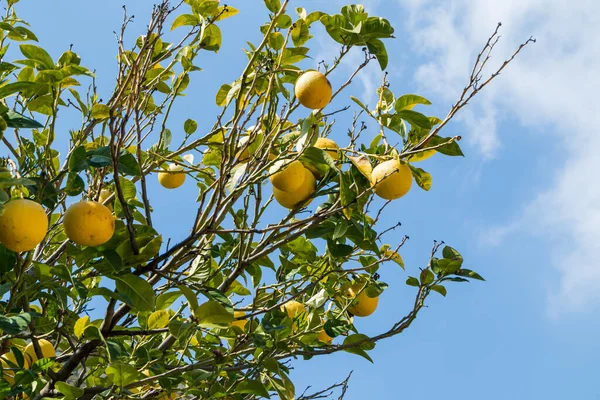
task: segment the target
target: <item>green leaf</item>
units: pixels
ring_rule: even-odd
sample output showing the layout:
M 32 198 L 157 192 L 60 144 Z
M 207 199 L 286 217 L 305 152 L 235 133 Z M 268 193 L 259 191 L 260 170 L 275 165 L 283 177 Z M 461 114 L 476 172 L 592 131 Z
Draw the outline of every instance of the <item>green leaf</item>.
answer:
M 204 32 L 204 37 L 199 45 L 204 49 L 209 51 L 213 51 L 217 52 L 220 48 L 222 40 L 222 36 L 220 28 L 216 25 L 212 24 L 207 27 Z
M 183 294 L 188 302 L 190 310 L 194 312 L 197 310 L 198 306 L 198 301 L 197 297 L 194 293 L 189 287 L 181 285 L 179 285 L 178 288 Z
M 119 161 L 118 164 L 119 168 L 119 172 L 120 172 L 126 175 L 135 176 L 141 176 L 141 170 L 136 158 L 133 154 L 127 152 L 119 157 Z
M 0 99 L 5 98 L 15 93 L 23 91 L 27 91 L 36 88 L 40 88 L 44 85 L 39 84 L 41 83 L 24 81 L 22 82 L 18 82 L 10 83 L 1 87 L 0 88 Z
M 75 336 L 79 339 L 83 336 L 85 329 L 90 323 L 90 317 L 86 315 L 86 316 L 79 318 L 76 322 L 74 326 L 74 332 Z
M 417 287 L 421 286 L 420 285 L 419 281 L 417 278 L 413 277 L 408 277 L 406 281 L 406 285 Z
M 55 383 L 55 389 L 59 392 L 64 395 L 66 400 L 72 400 L 77 399 L 84 395 L 84 390 L 80 388 L 70 385 L 64 382 L 59 381 Z
M 131 200 L 135 198 L 136 196 L 137 190 L 134 183 L 127 179 L 123 177 L 119 177 L 119 181 L 121 188 L 122 193 L 125 200 Z
M 350 96 L 351 100 L 352 100 L 357 104 L 369 115 L 370 115 L 370 111 L 369 110 L 360 100 L 353 96 Z
M 281 29 L 285 29 L 289 28 L 292 24 L 292 19 L 289 15 L 285 14 L 282 14 L 278 20 L 276 26 Z
M 14 269 L 17 261 L 16 253 L 9 250 L 0 243 L 0 274 L 4 275 L 8 273 Z M 1 207 L 0 212 L 1 214 Z
M 25 44 L 20 45 L 20 49 L 23 55 L 27 58 L 35 61 L 46 69 L 50 69 L 54 67 L 54 63 L 51 57 L 45 50 L 40 47 L 33 45 Z
M 272 32 L 269 36 L 269 45 L 275 50 L 279 50 L 283 47 L 285 40 L 285 39 L 282 33 L 278 32 Z
M 395 262 L 403 269 L 405 268 L 404 262 L 402 258 L 399 253 L 390 248 L 391 247 L 387 244 L 386 244 L 381 247 L 380 251 L 384 257 L 386 257 Z
M 445 297 L 447 293 L 447 291 L 445 287 L 441 285 L 433 285 L 430 289 L 440 294 Z
M 361 344 L 355 347 L 344 349 L 346 352 L 359 355 L 363 357 L 372 363 L 374 362 L 368 354 L 367 354 L 365 350 L 371 350 L 375 347 L 375 343 L 371 342 L 369 339 L 369 337 L 363 334 L 354 334 L 347 337 L 343 342 L 343 346 L 347 346 L 352 345 L 359 342 L 363 342 Z
M 352 183 L 351 176 L 348 170 L 339 175 L 340 181 L 340 195 L 341 205 L 344 207 L 343 212 L 348 220 L 352 215 L 352 211 L 350 207 L 356 198 L 356 194 L 350 187 Z
M 158 296 L 156 300 L 156 308 L 160 310 L 163 310 L 168 308 L 182 295 L 181 291 L 177 290 L 175 291 L 174 291 L 163 293 Z
M 288 47 L 283 50 L 282 63 L 283 65 L 290 64 L 294 64 L 307 58 L 307 54 L 309 50 L 307 47 L 296 47 L 292 48 Z
M 229 103 L 230 99 L 228 99 L 228 95 L 232 88 L 232 86 L 228 84 L 223 84 L 217 93 L 215 101 L 217 105 L 217 106 L 221 107 L 226 105 Z
M 460 269 L 457 273 L 457 275 L 465 277 L 467 277 L 483 281 L 485 281 L 485 279 L 480 275 L 474 271 L 467 269 Z
M 12 335 L 19 334 L 24 331 L 28 329 L 28 325 L 31 321 L 31 315 L 28 313 L 20 313 L 22 314 L 14 315 L 9 317 L 4 315 L 0 315 L 0 329 L 6 334 Z
M 348 323 L 345 321 L 337 319 L 328 319 L 324 325 L 324 329 L 327 335 L 334 338 L 348 331 Z
M 422 114 L 415 111 L 409 110 L 402 110 L 397 112 L 395 115 L 401 118 L 411 124 L 412 126 L 428 130 L 431 129 L 431 123 L 428 117 Z
M 104 119 L 108 119 L 110 116 L 110 108 L 106 105 L 98 103 L 92 106 L 92 110 L 91 114 L 92 118 L 101 120 Z
M 427 99 L 423 97 L 413 94 L 406 94 L 397 99 L 395 103 L 394 107 L 397 112 L 405 110 L 412 110 L 413 107 L 419 104 L 431 105 L 431 102 Z
M 190 135 L 194 133 L 197 129 L 198 125 L 196 121 L 191 119 L 187 119 L 184 124 L 184 130 L 186 134 Z
M 420 279 L 421 285 L 428 285 L 432 283 L 434 281 L 435 277 L 432 271 L 428 269 L 423 269 L 420 275 Z
M 463 258 L 461 254 L 455 249 L 449 246 L 445 246 L 442 251 L 442 254 L 444 258 L 454 260 L 462 260 Z
M 221 303 L 217 301 L 211 300 L 199 306 L 194 313 L 198 321 L 199 326 L 211 328 L 218 327 L 227 327 L 233 320 L 233 315 L 227 311 Z
M 417 183 L 423 190 L 428 191 L 430 190 L 432 183 L 432 179 L 431 175 L 422 169 L 413 166 L 409 164 L 412 174 L 415 179 Z
M 433 146 L 442 145 L 435 150 L 442 154 L 449 156 L 464 156 L 464 155 L 457 141 L 451 138 L 447 138 L 436 136 L 434 136 L 426 143 L 424 148 Z
M 313 37 L 310 35 L 309 26 L 304 20 L 300 19 L 296 21 L 295 26 L 292 30 L 291 36 L 294 46 L 299 47 L 303 45 Z
M 185 322 L 180 320 L 173 320 L 169 322 L 168 328 L 170 333 L 177 338 L 179 338 L 183 336 L 187 331 L 193 327 L 194 326 L 190 323 Z
M 171 26 L 170 30 L 172 31 L 177 28 L 183 26 L 195 26 L 200 24 L 201 23 L 200 18 L 198 15 L 192 14 L 181 14 L 174 20 Z
M 137 381 L 139 374 L 137 370 L 132 366 L 127 364 L 121 363 L 114 363 L 106 368 L 105 372 L 110 382 L 117 386 L 122 387 Z
M 158 329 L 166 327 L 169 323 L 170 316 L 168 312 L 164 310 L 160 310 L 154 312 L 149 316 L 147 321 L 148 329 Z
M 394 29 L 389 22 L 389 21 L 384 18 L 378 17 L 370 17 L 363 21 L 360 33 L 361 38 L 367 42 L 374 38 L 389 38 L 393 37 Z
M 84 146 L 77 146 L 73 151 L 69 159 L 68 168 L 70 172 L 79 172 L 85 170 L 89 165 L 88 163 L 86 150 Z
M 116 286 L 118 293 L 129 300 L 129 304 L 138 311 L 152 311 L 155 306 L 155 294 L 151 284 L 143 279 L 133 274 L 125 274 L 127 275 L 117 276 L 113 278 L 116 282 Z
M 68 196 L 76 196 L 82 193 L 85 189 L 85 184 L 82 178 L 76 173 L 69 172 L 67 177 L 67 181 L 65 191 Z
M 6 114 L 2 116 L 6 122 L 8 127 L 17 128 L 43 128 L 43 125 L 36 121 L 19 113 L 9 110 Z
M 372 55 L 375 55 L 382 71 L 386 69 L 388 64 L 389 59 L 388 54 L 386 48 L 384 44 L 381 40 L 377 39 L 371 39 L 367 44 L 367 48 Z
M 266 6 L 268 10 L 274 13 L 278 12 L 281 7 L 281 3 L 280 0 L 264 0 Z
M 50 116 L 54 113 L 54 108 L 53 99 L 51 95 L 44 95 L 38 97 L 27 103 L 27 109 L 32 112 L 36 112 L 41 114 Z
M 331 168 L 335 169 L 336 167 L 334 161 L 329 154 L 321 149 L 313 147 L 307 147 L 300 158 L 300 161 L 305 165 L 309 165 L 313 167 L 317 171 L 320 176 L 324 177 L 328 173 Z
M 270 398 L 270 396 L 264 385 L 258 380 L 245 379 L 236 387 L 235 392 L 241 394 L 250 394 L 266 398 Z
M 233 293 L 238 295 L 241 296 L 247 296 L 251 294 L 251 291 L 244 286 L 239 282 L 237 281 L 233 281 L 230 287 L 227 292 L 227 294 Z

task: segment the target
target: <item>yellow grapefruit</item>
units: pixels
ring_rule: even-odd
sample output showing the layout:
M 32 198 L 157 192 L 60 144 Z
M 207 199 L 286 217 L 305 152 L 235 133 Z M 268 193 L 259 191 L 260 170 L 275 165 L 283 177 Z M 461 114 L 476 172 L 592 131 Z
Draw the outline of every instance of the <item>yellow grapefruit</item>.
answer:
M 326 151 L 331 157 L 331 158 L 335 160 L 339 160 L 339 147 L 336 142 L 330 139 L 326 138 L 318 138 L 315 144 L 314 143 L 314 147 L 322 149 Z
M 347 295 L 353 299 L 353 305 L 347 310 L 357 317 L 365 317 L 370 315 L 374 312 L 378 305 L 378 297 L 369 297 L 363 287 L 365 284 L 362 282 L 358 282 L 353 285 L 347 290 Z
M 295 95 L 299 102 L 304 106 L 311 109 L 320 109 L 328 105 L 332 97 L 332 87 L 326 76 L 317 71 L 307 71 L 298 78 L 295 84 Z
M 159 172 L 158 176 L 158 180 L 161 185 L 165 188 L 170 189 L 174 189 L 182 186 L 185 180 L 186 176 L 181 165 L 173 164 L 169 164 L 168 171 L 163 171 Z
M 43 208 L 39 203 L 26 199 L 15 199 L 4 204 L 4 208 L 0 218 L 0 242 L 7 248 L 16 252 L 22 252 L 34 249 L 45 237 L 48 227 L 48 219 Z
M 300 161 L 296 160 L 290 162 L 289 160 L 278 160 L 269 170 L 270 180 L 274 188 L 287 192 L 292 192 L 298 190 L 302 185 L 305 178 L 304 167 Z
M 410 189 L 412 182 L 412 174 L 408 165 L 401 163 L 396 160 L 389 160 L 379 164 L 372 170 L 372 182 L 375 186 L 375 193 L 380 197 L 387 200 L 392 200 L 397 199 L 405 195 Z
M 312 198 L 305 202 L 305 200 L 315 193 L 316 187 L 316 180 L 313 174 L 308 169 L 304 168 L 303 169 L 304 178 L 301 186 L 296 191 L 290 192 L 282 191 L 273 186 L 273 194 L 277 202 L 284 207 L 291 209 L 301 206 L 307 206 L 312 202 Z
M 232 326 L 235 326 L 239 327 L 242 331 L 244 330 L 247 323 L 248 323 L 248 319 L 241 319 L 237 320 L 237 319 L 232 322 L 231 323 Z M 244 316 L 245 314 L 244 312 L 240 311 L 234 311 L 234 318 L 238 318 Z
M 98 202 L 90 201 L 81 201 L 70 206 L 65 213 L 63 222 L 65 233 L 70 240 L 77 244 L 87 246 L 98 246 L 103 244 L 110 240 L 114 232 L 115 226 L 115 222 L 110 209 Z
M 39 339 L 38 343 L 42 352 L 42 358 L 52 358 L 56 357 L 56 352 L 51 342 L 45 339 Z M 33 343 L 29 343 L 25 348 L 24 353 L 24 358 L 29 361 L 29 365 L 35 364 L 34 363 L 39 360 L 35 351 Z

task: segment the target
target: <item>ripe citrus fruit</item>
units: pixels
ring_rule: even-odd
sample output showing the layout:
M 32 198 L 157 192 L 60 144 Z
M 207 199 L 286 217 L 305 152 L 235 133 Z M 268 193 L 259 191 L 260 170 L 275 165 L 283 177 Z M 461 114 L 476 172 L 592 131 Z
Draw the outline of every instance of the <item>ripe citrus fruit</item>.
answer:
M 425 160 L 429 158 L 435 154 L 437 150 L 429 150 L 421 152 L 408 156 L 406 160 L 410 162 L 417 162 Z
M 301 314 L 306 312 L 305 306 L 301 303 L 297 301 L 293 300 L 286 303 L 282 306 L 282 311 L 284 311 L 287 313 L 288 317 L 293 319 L 299 317 Z
M 269 169 L 270 179 L 271 182 L 276 189 L 287 192 L 293 192 L 299 189 L 303 183 L 305 175 L 304 171 L 305 169 L 303 165 L 300 161 L 296 160 L 290 162 L 289 160 L 279 160 Z
M 328 335 L 323 328 L 319 333 L 317 338 L 319 341 L 329 345 L 330 344 L 332 343 L 333 339 L 333 338 Z
M 286 303 L 281 307 L 282 311 L 285 311 L 290 319 L 294 320 L 302 318 L 306 311 L 305 306 L 297 301 L 292 300 Z M 295 321 L 292 326 L 292 331 L 297 331 L 297 324 Z
M 12 370 L 19 367 L 15 357 L 14 352 L 10 351 L 0 356 L 0 362 L 3 368 L 3 372 L 1 377 L 5 380 L 12 386 L 14 382 L 15 371 Z M 28 361 L 27 357 L 24 357 L 24 368 L 28 369 L 30 365 Z
M 70 240 L 77 244 L 87 246 L 98 246 L 103 244 L 110 240 L 113 235 L 115 227 L 115 222 L 111 211 L 105 206 L 100 203 L 92 201 L 81 201 L 70 206 L 65 213 L 63 224 L 65 233 Z
M 304 201 L 314 194 L 316 189 L 316 180 L 312 172 L 303 167 L 304 178 L 300 187 L 296 191 L 288 192 L 280 190 L 275 187 L 273 189 L 273 194 L 277 202 L 284 207 L 291 209 L 301 206 L 308 206 L 312 202 L 312 198 L 305 202 Z
M 15 199 L 6 203 L 0 217 L 0 242 L 7 248 L 16 252 L 22 252 L 34 249 L 45 237 L 48 227 L 48 219 L 43 208 L 39 203 L 26 199 Z
M 319 148 L 324 150 L 330 155 L 333 160 L 339 160 L 339 154 L 338 152 L 339 148 L 336 142 L 330 139 L 326 138 L 318 138 L 315 144 L 314 143 L 314 147 Z
M 325 75 L 317 71 L 307 71 L 298 78 L 295 84 L 295 96 L 303 106 L 312 109 L 320 109 L 326 106 L 331 101 L 332 95 L 332 87 Z
M 353 299 L 353 305 L 347 309 L 349 312 L 358 317 L 363 317 L 371 315 L 374 312 L 378 305 L 378 297 L 373 298 L 368 296 L 365 289 L 363 290 L 364 282 L 358 282 L 353 285 L 347 289 L 347 295 Z
M 169 164 L 168 171 L 163 171 L 159 172 L 158 176 L 158 180 L 161 185 L 165 188 L 170 189 L 174 189 L 180 187 L 184 183 L 186 176 L 181 165 L 173 164 Z
M 157 400 L 174 400 L 178 397 L 176 392 L 170 392 L 172 393 L 166 392 L 162 392 L 157 398 L 156 396 Z
M 56 353 L 52 343 L 44 339 L 39 339 L 38 343 L 41 349 L 43 357 L 41 358 L 51 358 L 56 357 Z M 24 358 L 28 361 L 30 365 L 34 364 L 39 359 L 35 351 L 33 343 L 29 343 L 25 348 L 24 353 Z
M 372 182 L 375 186 L 375 193 L 382 198 L 388 200 L 398 199 L 406 194 L 410 189 L 412 182 L 412 174 L 408 165 L 403 164 L 396 160 L 390 160 L 381 163 L 374 168 L 372 172 Z
M 244 330 L 247 323 L 248 323 L 248 319 L 243 319 L 239 320 L 235 320 L 232 322 L 231 323 L 232 326 L 236 326 L 240 328 L 242 331 Z M 234 318 L 237 318 L 241 317 L 245 315 L 245 313 L 241 311 L 234 311 Z
M 107 189 L 102 189 L 99 196 L 98 201 L 99 203 L 103 204 L 113 193 L 111 190 Z M 112 211 L 113 210 L 113 206 L 112 204 L 114 200 L 104 205 Z

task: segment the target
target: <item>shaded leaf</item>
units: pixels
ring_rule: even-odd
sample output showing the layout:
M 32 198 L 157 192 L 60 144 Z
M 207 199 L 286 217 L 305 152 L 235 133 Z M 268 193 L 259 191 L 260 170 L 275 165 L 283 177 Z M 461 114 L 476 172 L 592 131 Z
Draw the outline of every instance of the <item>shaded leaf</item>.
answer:
M 122 387 L 137 381 L 139 374 L 137 370 L 132 366 L 127 364 L 121 363 L 114 363 L 106 368 L 105 372 L 110 382 L 117 386 Z
M 127 298 L 132 307 L 139 311 L 152 311 L 155 306 L 155 295 L 154 290 L 150 284 L 145 280 L 133 274 L 126 274 L 121 276 L 117 276 L 113 278 L 116 282 L 116 287 L 119 294 Z

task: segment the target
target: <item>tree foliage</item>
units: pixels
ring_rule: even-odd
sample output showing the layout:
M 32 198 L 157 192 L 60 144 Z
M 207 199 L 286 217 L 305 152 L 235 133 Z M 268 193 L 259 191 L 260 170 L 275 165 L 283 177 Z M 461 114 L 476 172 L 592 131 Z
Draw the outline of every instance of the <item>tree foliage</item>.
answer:
M 333 89 L 333 98 L 339 97 L 366 65 L 375 61 L 383 71 L 389 62 L 386 47 L 395 30 L 385 18 L 369 15 L 360 4 L 346 6 L 336 15 L 302 9 L 289 10 L 288 0 L 264 0 L 270 18 L 260 29 L 263 39 L 244 48 L 248 60 L 237 80 L 223 84 L 214 97 L 221 111 L 206 131 L 191 117 L 181 126 L 172 126 L 171 111 L 200 69 L 202 52 L 218 52 L 222 45 L 221 22 L 239 13 L 235 8 L 212 0 L 186 0 L 174 6 L 165 1 L 153 7 L 147 31 L 135 40 L 128 40 L 128 15 L 118 36 L 118 75 L 109 98 L 99 99 L 93 69 L 70 48 L 56 59 L 38 45 L 31 27 L 16 15 L 17 0 L 8 0 L 7 11 L 0 24 L 0 140 L 4 156 L 0 173 L 0 207 L 15 198 L 28 198 L 43 205 L 50 223 L 45 239 L 32 251 L 16 253 L 0 245 L 0 354 L 5 352 L 0 397 L 59 398 L 207 398 L 248 399 L 273 397 L 292 399 L 298 396 L 288 373 L 292 359 L 309 358 L 344 351 L 372 360 L 369 354 L 379 340 L 398 335 L 411 325 L 432 291 L 446 296 L 448 283 L 483 278 L 465 267 L 459 251 L 436 242 L 420 269 L 408 265 L 406 283 L 414 292 L 414 300 L 386 331 L 368 337 L 353 324 L 354 297 L 348 295 L 348 287 L 375 299 L 388 287 L 377 275 L 381 265 L 390 261 L 405 269 L 400 251 L 407 237 L 385 244 L 382 235 L 396 228 L 378 229 L 384 203 L 374 195 L 370 172 L 380 163 L 393 158 L 406 165 L 416 155 L 434 151 L 437 156 L 463 156 L 456 137 L 441 137 L 440 130 L 490 79 L 482 81 L 482 70 L 498 35 L 495 31 L 478 58 L 467 86 L 444 120 L 414 110 L 432 103 L 419 95 L 393 93 L 384 77 L 374 109 L 354 97 L 355 117 L 337 157 L 313 145 L 334 130 L 334 114 L 348 109 L 306 110 L 295 99 L 293 85 L 303 71 L 299 65 L 309 57 L 313 28 L 320 23 L 339 48 L 339 55 L 318 66 L 328 76 L 352 50 L 364 53 L 364 59 L 342 85 Z M 179 165 L 198 188 L 197 213 L 186 217 L 188 235 L 178 243 L 167 243 L 152 223 L 161 211 L 153 210 L 145 181 L 171 164 Z M 111 207 L 115 221 L 115 233 L 107 243 L 93 247 L 79 246 L 68 239 L 63 224 L 65 209 L 79 200 L 100 200 Z M 274 222 L 271 210 L 282 207 L 272 199 L 269 168 L 281 160 L 298 160 L 319 179 L 310 200 Z M 81 112 L 81 126 L 73 126 L 67 135 L 56 132 L 55 125 L 65 107 Z M 410 163 L 415 183 L 426 191 L 432 186 L 432 175 Z M 56 350 L 56 357 L 43 358 L 42 339 L 48 340 Z M 9 48 L 21 51 L 18 61 L 3 60 Z M 377 132 L 368 131 L 361 120 L 373 119 Z M 288 305 L 301 303 L 302 311 L 290 316 Z M 30 343 L 37 357 L 23 357 Z M 164 38 L 169 30 L 178 36 L 172 43 Z

